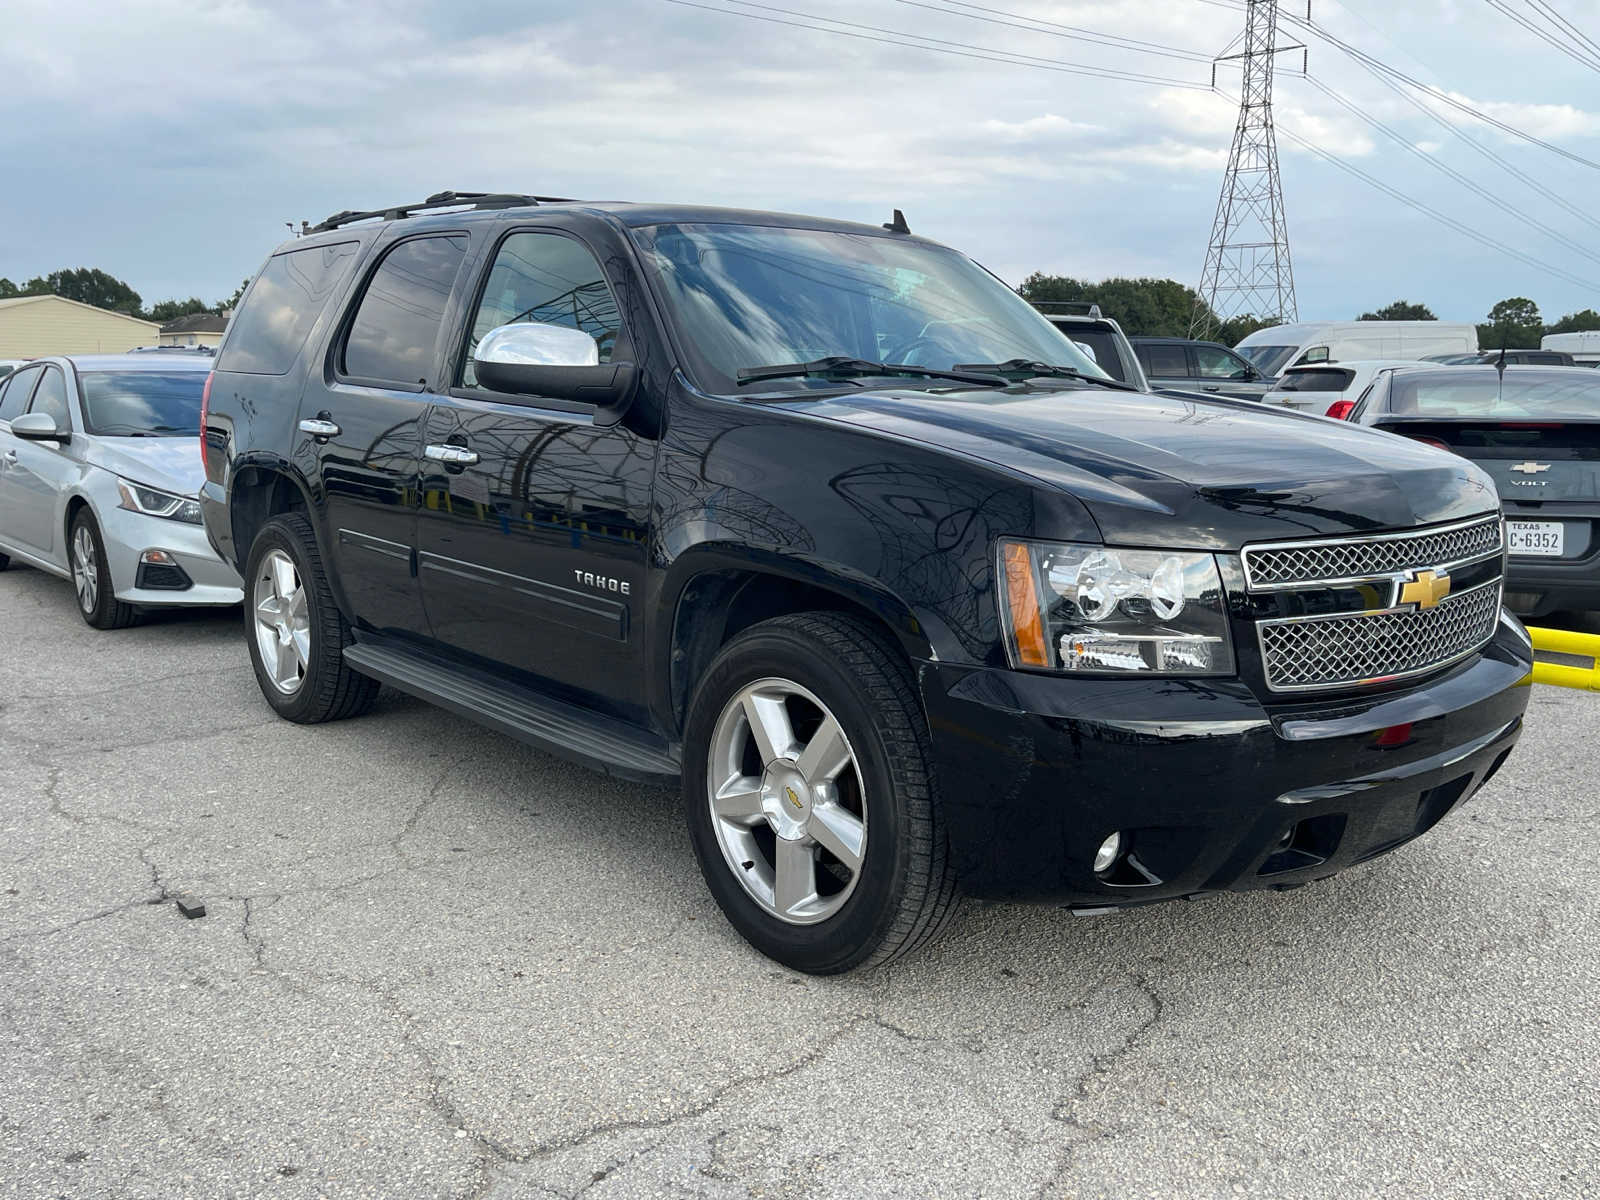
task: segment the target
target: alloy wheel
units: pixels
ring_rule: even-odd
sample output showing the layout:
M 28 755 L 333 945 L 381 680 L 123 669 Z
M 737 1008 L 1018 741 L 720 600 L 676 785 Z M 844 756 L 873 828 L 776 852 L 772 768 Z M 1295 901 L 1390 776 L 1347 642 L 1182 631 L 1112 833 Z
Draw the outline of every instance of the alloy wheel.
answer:
M 305 589 L 293 560 L 283 550 L 271 549 L 262 559 L 258 567 L 253 589 L 255 631 L 262 667 L 276 688 L 286 695 L 295 693 L 303 683 L 311 655 L 310 619 Z
M 729 869 L 766 913 L 792 925 L 816 924 L 836 914 L 854 891 L 865 862 L 866 814 L 861 773 L 854 752 L 838 720 L 817 697 L 799 684 L 780 678 L 763 678 L 744 687 L 728 701 L 717 721 L 711 741 L 707 788 L 713 830 Z
M 99 599 L 98 556 L 93 535 L 87 523 L 79 523 L 73 535 L 71 561 L 72 578 L 81 610 L 87 614 L 95 613 Z

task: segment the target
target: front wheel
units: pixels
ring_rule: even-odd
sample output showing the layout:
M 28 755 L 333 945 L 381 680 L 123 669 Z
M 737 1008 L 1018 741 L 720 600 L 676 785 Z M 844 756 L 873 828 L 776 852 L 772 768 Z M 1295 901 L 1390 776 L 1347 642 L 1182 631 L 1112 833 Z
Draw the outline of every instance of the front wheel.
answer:
M 919 946 L 943 928 L 955 905 L 955 883 L 934 798 L 926 724 L 903 659 L 871 627 L 851 617 L 827 612 L 780 617 L 745 630 L 718 655 L 695 693 L 685 735 L 684 795 L 690 835 L 707 884 L 730 922 L 762 953 L 797 970 L 828 975 L 888 961 Z
M 90 510 L 84 506 L 73 518 L 68 546 L 69 564 L 80 616 L 93 628 L 107 630 L 126 628 L 138 622 L 139 614 L 135 607 L 117 599 L 110 567 L 98 527 Z
M 343 651 L 353 640 L 350 629 L 338 608 L 325 575 L 313 527 L 302 514 L 285 514 L 268 521 L 254 540 L 246 566 L 244 619 L 251 659 L 263 697 L 280 716 L 297 723 L 312 724 L 359 715 L 372 707 L 380 687 L 377 681 L 353 671 L 344 661 Z

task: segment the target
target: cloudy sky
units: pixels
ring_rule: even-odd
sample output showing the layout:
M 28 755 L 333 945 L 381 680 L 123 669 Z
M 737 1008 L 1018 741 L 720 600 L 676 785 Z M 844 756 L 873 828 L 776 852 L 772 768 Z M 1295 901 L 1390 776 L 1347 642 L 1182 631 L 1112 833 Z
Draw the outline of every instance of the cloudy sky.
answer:
M 136 5 L 9 0 L 11 36 L 0 50 L 0 275 L 19 280 L 63 266 L 99 266 L 129 281 L 149 302 L 170 296 L 225 297 L 286 233 L 284 222 L 411 199 L 445 188 L 742 205 L 881 222 L 900 206 L 915 230 L 965 249 L 1012 283 L 1037 270 L 1086 277 L 1150 274 L 1197 282 L 1236 112 L 1238 72 L 1218 74 L 1227 97 L 1159 82 L 1209 83 L 1208 63 L 1243 29 L 1238 0 L 985 0 L 981 6 L 945 0 L 694 0 L 328 3 L 146 0 Z M 1400 204 L 1284 138 L 1283 174 L 1302 318 L 1346 318 L 1400 296 L 1428 303 L 1444 319 L 1480 319 L 1498 298 L 1531 295 L 1549 319 L 1600 301 L 1600 172 L 1466 121 L 1480 144 L 1555 195 L 1544 197 L 1404 101 L 1332 47 L 1310 36 L 1312 83 L 1284 70 L 1278 79 L 1279 125 L 1469 227 L 1573 278 L 1505 256 Z M 1571 153 L 1600 162 L 1600 70 L 1563 57 L 1484 0 L 1314 0 L 1314 20 L 1345 41 Z M 1549 0 L 1549 6 L 1600 41 L 1600 0 Z M 1150 43 L 1161 55 L 1085 41 L 1059 25 Z M 1086 78 L 1063 63 L 1142 74 L 1157 82 Z M 1331 90 L 1395 129 L 1395 142 L 1321 89 Z M 1406 146 L 1421 148 L 1480 191 L 1449 177 Z M 922 37 L 922 50 L 868 39 Z M 1534 0 L 1501 0 L 1530 15 Z

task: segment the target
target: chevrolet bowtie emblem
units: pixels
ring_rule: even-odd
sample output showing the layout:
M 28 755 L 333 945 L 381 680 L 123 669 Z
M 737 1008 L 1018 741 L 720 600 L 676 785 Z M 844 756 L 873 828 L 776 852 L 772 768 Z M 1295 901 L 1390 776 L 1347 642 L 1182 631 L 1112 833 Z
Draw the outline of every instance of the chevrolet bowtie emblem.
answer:
M 1414 604 L 1420 609 L 1432 609 L 1450 594 L 1452 584 L 1448 573 L 1423 570 L 1415 573 L 1413 578 L 1403 584 L 1400 591 L 1400 602 L 1404 604 Z
M 1531 475 L 1545 472 L 1551 469 L 1549 464 L 1527 461 L 1513 465 L 1509 469 L 1515 472 Z
M 790 803 L 798 810 L 803 809 L 802 801 L 793 787 L 785 786 L 784 791 Z

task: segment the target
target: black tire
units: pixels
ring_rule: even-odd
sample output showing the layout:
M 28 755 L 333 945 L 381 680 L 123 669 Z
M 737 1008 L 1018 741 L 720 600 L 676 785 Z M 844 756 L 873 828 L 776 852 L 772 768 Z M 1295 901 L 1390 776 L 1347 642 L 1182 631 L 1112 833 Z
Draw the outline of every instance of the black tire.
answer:
M 9 567 L 10 561 L 9 556 L 2 553 L 0 553 L 0 571 L 4 571 Z
M 315 724 L 362 715 L 372 707 L 380 689 L 379 682 L 354 671 L 344 661 L 343 650 L 355 640 L 332 595 L 312 525 L 304 515 L 292 513 L 274 517 L 262 527 L 251 546 L 244 578 L 244 619 L 247 644 L 259 686 L 266 701 L 281 716 L 296 723 Z M 303 590 L 311 644 L 303 674 L 293 692 L 279 688 L 264 664 L 257 636 L 255 584 L 269 555 L 276 550 L 291 559 Z
M 111 570 L 97 523 L 88 507 L 82 507 L 74 516 L 68 537 L 68 557 L 73 579 L 78 611 L 88 625 L 99 630 L 112 630 L 130 627 L 138 622 L 141 614 L 135 607 L 116 598 Z M 77 565 L 80 542 L 86 538 L 89 544 L 89 557 L 92 561 L 92 592 L 79 586 L 80 574 Z
M 956 906 L 957 889 L 935 798 L 927 725 L 905 658 L 867 623 L 845 615 L 821 612 L 784 616 L 748 628 L 720 652 L 697 687 L 689 709 L 685 739 L 684 800 L 691 841 L 710 890 L 732 925 L 762 953 L 789 967 L 812 974 L 833 974 L 888 962 L 927 943 L 945 927 Z M 722 712 L 750 683 L 771 678 L 798 683 L 831 711 L 852 747 L 867 832 L 861 870 L 840 908 L 816 924 L 791 924 L 750 895 L 722 847 L 711 816 L 709 782 L 713 741 Z

